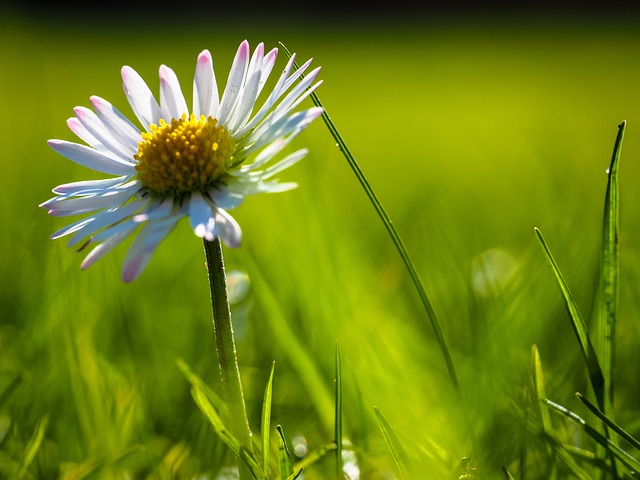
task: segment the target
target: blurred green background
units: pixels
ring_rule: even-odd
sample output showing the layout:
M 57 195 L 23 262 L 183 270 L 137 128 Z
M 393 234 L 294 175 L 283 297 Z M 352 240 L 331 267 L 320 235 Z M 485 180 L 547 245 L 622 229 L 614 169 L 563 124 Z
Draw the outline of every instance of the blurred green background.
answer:
M 519 409 L 526 409 L 531 395 L 531 345 L 539 346 L 551 399 L 582 412 L 573 392 L 588 392 L 583 365 L 561 298 L 532 228 L 540 227 L 586 319 L 595 299 L 606 175 L 619 122 L 628 121 L 621 162 L 621 274 L 615 416 L 632 433 L 638 433 L 639 291 L 640 181 L 640 34 L 635 16 L 472 16 L 342 17 L 339 9 L 324 15 L 313 11 L 293 18 L 227 12 L 217 18 L 162 15 L 128 15 L 124 6 L 120 15 L 36 16 L 30 10 L 7 11 L 0 21 L 0 128 L 3 206 L 0 216 L 0 477 L 14 471 L 24 460 L 39 421 L 45 418 L 44 439 L 23 478 L 213 478 L 220 465 L 233 463 L 194 402 L 175 358 L 182 358 L 216 390 L 218 380 L 203 246 L 183 222 L 163 244 L 140 279 L 125 286 L 119 278 L 126 247 L 121 246 L 84 273 L 78 269 L 83 256 L 48 236 L 72 220 L 51 218 L 39 207 L 56 185 L 96 176 L 56 154 L 45 145 L 48 138 L 76 140 L 64 123 L 76 105 L 88 106 L 90 95 L 102 96 L 130 116 L 121 85 L 120 66 L 132 65 L 158 93 L 157 68 L 164 63 L 175 69 L 189 102 L 196 57 L 206 47 L 212 52 L 221 89 L 238 44 L 244 39 L 272 48 L 281 41 L 303 61 L 312 56 L 324 82 L 317 93 L 396 226 L 420 274 L 448 338 L 468 404 L 466 416 L 461 413 L 430 324 L 393 244 L 325 126 L 318 120 L 295 143 L 311 150 L 306 159 L 280 177 L 300 183 L 294 192 L 249 198 L 234 214 L 245 232 L 242 247 L 224 252 L 228 269 L 249 275 L 249 292 L 233 308 L 238 353 L 252 429 L 258 434 L 262 396 L 272 362 L 276 361 L 273 417 L 294 444 L 314 450 L 332 439 L 334 356 L 337 341 L 342 352 L 345 433 L 357 454 L 361 478 L 389 479 L 398 474 L 373 416 L 373 406 L 379 407 L 426 478 L 449 478 L 461 458 L 472 453 L 468 427 L 479 437 L 480 477 L 495 478 L 503 465 L 519 476 L 525 464 L 531 479 L 539 475 L 541 444 L 528 435 Z M 330 454 L 304 473 L 306 479 L 335 478 Z M 287 62 L 282 51 L 275 72 Z

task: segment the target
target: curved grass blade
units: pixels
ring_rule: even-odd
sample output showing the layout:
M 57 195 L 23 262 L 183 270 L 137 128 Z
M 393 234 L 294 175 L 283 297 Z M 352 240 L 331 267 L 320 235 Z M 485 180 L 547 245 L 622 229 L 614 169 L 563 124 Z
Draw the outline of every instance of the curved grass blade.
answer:
M 37 424 L 33 435 L 26 447 L 24 458 L 21 465 L 18 473 L 15 478 L 19 480 L 23 479 L 27 473 L 27 471 L 42 443 L 46 429 L 48 425 L 48 417 L 44 417 L 40 418 Z
M 598 335 L 596 339 L 605 381 L 605 392 L 607 393 L 609 406 L 613 403 L 614 384 L 613 369 L 614 360 L 613 358 L 618 299 L 619 260 L 618 255 L 619 205 L 618 171 L 622 145 L 626 124 L 624 120 L 618 127 L 618 131 L 613 151 L 612 159 L 608 171 L 608 180 L 605 199 L 603 222 L 603 243 L 602 247 L 600 289 L 597 306 L 597 329 Z
M 335 394 L 335 432 L 336 454 L 336 480 L 342 480 L 344 475 L 343 472 L 342 449 L 343 451 L 342 426 L 342 385 L 341 360 L 339 344 L 336 344 L 335 359 L 335 373 L 336 377 Z
M 592 386 L 600 408 L 604 409 L 605 399 L 605 386 L 603 374 L 594 348 L 589 336 L 588 331 L 578 308 L 566 283 L 544 239 L 539 229 L 534 227 L 534 230 L 550 264 L 554 273 L 568 311 L 572 326 L 577 338 L 588 370 L 590 382 Z
M 404 480 L 414 479 L 413 472 L 409 459 L 405 451 L 395 433 L 386 419 L 379 409 L 380 408 L 374 406 L 374 411 L 384 438 L 394 460 L 399 470 L 401 479 Z
M 294 474 L 293 465 L 291 458 L 290 452 L 289 452 L 284 432 L 281 426 L 277 424 L 276 429 L 278 433 L 278 458 L 280 470 L 280 474 L 281 478 L 286 479 L 290 478 Z
M 181 358 L 177 358 L 176 363 L 192 386 L 196 387 L 205 394 L 216 410 L 222 412 L 225 417 L 228 415 L 227 409 L 225 404 L 221 398 L 197 375 L 193 372 L 187 363 Z
M 582 427 L 584 431 L 600 445 L 604 447 L 614 456 L 631 470 L 634 471 L 640 471 L 640 461 L 616 445 L 594 428 L 587 424 L 585 420 L 573 412 L 560 405 L 553 402 L 547 399 L 546 402 L 551 407 L 560 412 Z
M 265 476 L 268 476 L 269 468 L 270 439 L 271 405 L 272 407 L 272 388 L 275 366 L 275 360 L 272 364 L 270 375 L 266 386 L 263 403 L 261 423 L 262 437 L 262 459 L 264 472 Z
M 358 164 L 314 91 L 310 95 L 314 105 L 323 108 L 322 118 L 333 137 L 371 202 L 374 208 L 384 225 L 401 257 L 416 288 L 436 336 L 437 341 L 445 361 L 451 381 L 458 394 L 462 398 L 461 391 L 452 356 L 445 336 L 435 311 L 425 289 L 422 281 L 403 243 L 390 218 L 383 207 Z M 280 43 L 289 59 L 292 55 L 284 44 Z M 294 63 L 295 68 L 299 67 Z
M 594 405 L 585 398 L 578 392 L 576 395 L 589 410 L 593 413 L 609 427 L 631 445 L 640 451 L 640 441 L 635 438 L 628 433 L 615 423 Z
M 537 410 L 540 415 L 542 424 L 543 432 L 549 436 L 552 432 L 551 417 L 547 408 L 543 408 L 543 403 L 546 398 L 545 385 L 541 362 L 538 350 L 536 345 L 532 345 L 532 353 L 534 368 L 534 384 L 537 402 L 536 401 Z M 551 479 L 555 479 L 557 476 L 556 462 L 554 461 L 553 454 L 554 451 L 551 445 L 547 445 L 547 453 L 549 457 L 549 469 L 547 473 L 547 478 Z
M 507 469 L 506 467 L 502 467 L 502 470 L 504 475 L 506 479 L 507 480 L 515 480 L 515 476 L 514 478 Z
M 260 480 L 267 480 L 261 467 L 251 454 L 230 431 L 225 425 L 207 396 L 197 385 L 193 385 L 192 390 L 192 395 L 198 406 L 210 422 L 219 438 L 244 462 L 255 479 Z

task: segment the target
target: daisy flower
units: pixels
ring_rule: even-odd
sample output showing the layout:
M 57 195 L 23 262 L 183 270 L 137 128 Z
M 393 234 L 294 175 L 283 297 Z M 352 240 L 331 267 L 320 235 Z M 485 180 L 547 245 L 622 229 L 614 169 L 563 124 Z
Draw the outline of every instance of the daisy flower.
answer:
M 291 57 L 270 93 L 260 106 L 257 100 L 274 66 L 278 52 L 275 48 L 266 53 L 261 42 L 252 53 L 246 39 L 239 46 L 229 74 L 224 92 L 219 96 L 210 52 L 206 49 L 198 56 L 194 75 L 192 107 L 190 111 L 175 72 L 165 65 L 159 67 L 160 93 L 158 102 L 140 75 L 130 67 L 124 66 L 121 71 L 124 91 L 130 105 L 142 128 L 138 127 L 107 101 L 94 95 L 90 99 L 94 110 L 77 106 L 68 122 L 69 129 L 86 144 L 54 139 L 48 142 L 51 148 L 68 159 L 112 177 L 64 184 L 52 189 L 56 196 L 41 204 L 53 216 L 89 215 L 53 233 L 52 239 L 70 235 L 69 246 L 85 247 L 95 245 L 82 262 L 81 268 L 86 269 L 139 229 L 126 255 L 122 273 L 123 280 L 127 283 L 140 275 L 160 243 L 183 217 L 187 217 L 195 234 L 209 242 L 217 238 L 228 246 L 237 248 L 242 238 L 241 228 L 228 211 L 240 205 L 246 196 L 259 193 L 284 191 L 296 187 L 295 183 L 280 183 L 273 177 L 304 157 L 308 150 L 302 149 L 284 156 L 279 153 L 322 112 L 321 107 L 295 111 L 299 105 L 322 81 L 314 83 L 320 71 L 319 67 L 311 71 L 300 81 L 311 60 L 294 70 L 295 54 Z

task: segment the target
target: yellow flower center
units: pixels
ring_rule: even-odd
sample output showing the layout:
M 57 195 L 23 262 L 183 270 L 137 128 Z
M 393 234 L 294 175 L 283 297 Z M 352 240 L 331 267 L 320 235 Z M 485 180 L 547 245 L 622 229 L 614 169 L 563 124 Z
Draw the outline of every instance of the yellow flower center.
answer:
M 170 124 L 161 119 L 158 125 L 150 124 L 150 132 L 142 132 L 142 140 L 138 146 L 138 152 L 134 157 L 138 162 L 135 168 L 142 183 L 155 195 L 180 197 L 195 191 L 204 191 L 220 178 L 232 163 L 235 144 L 225 127 L 217 125 L 217 119 L 201 115 L 198 120 L 193 113 L 188 119 L 184 113 L 180 119 L 172 119 Z

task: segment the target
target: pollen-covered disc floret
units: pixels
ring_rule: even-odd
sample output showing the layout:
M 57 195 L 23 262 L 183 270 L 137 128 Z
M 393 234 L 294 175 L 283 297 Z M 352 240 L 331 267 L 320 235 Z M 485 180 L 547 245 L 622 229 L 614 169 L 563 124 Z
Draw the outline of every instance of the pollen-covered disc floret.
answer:
M 262 43 L 251 53 L 248 42 L 244 41 L 238 47 L 223 94 L 219 96 L 211 55 L 206 49 L 198 56 L 194 78 L 192 108 L 188 107 L 176 74 L 164 64 L 159 68 L 160 86 L 159 102 L 136 71 L 127 66 L 122 68 L 123 87 L 129 103 L 142 128 L 138 127 L 110 103 L 97 96 L 90 97 L 93 108 L 75 107 L 75 116 L 67 121 L 69 127 L 84 143 L 50 140 L 49 145 L 60 154 L 86 167 L 112 177 L 64 184 L 53 189 L 56 196 L 41 204 L 53 216 L 87 215 L 53 234 L 52 238 L 71 236 L 68 244 L 81 250 L 93 246 L 81 265 L 87 268 L 135 232 L 136 236 L 124 260 L 123 279 L 130 282 L 143 271 L 159 244 L 182 218 L 188 218 L 194 233 L 208 241 L 218 238 L 230 247 L 238 246 L 242 237 L 241 228 L 228 211 L 240 205 L 246 196 L 259 193 L 284 191 L 296 187 L 295 183 L 279 183 L 275 176 L 304 157 L 308 150 L 302 149 L 282 155 L 294 138 L 323 113 L 321 108 L 296 109 L 322 82 L 315 82 L 321 68 L 307 72 L 311 59 L 295 69 L 295 54 L 290 58 L 270 93 L 260 96 L 275 64 L 278 49 L 265 52 Z
M 142 133 L 142 140 L 138 146 L 138 152 L 134 157 L 138 162 L 135 168 L 142 183 L 155 195 L 180 197 L 195 191 L 204 192 L 216 182 L 233 163 L 234 142 L 225 128 L 219 125 L 217 119 L 201 115 L 198 120 L 193 113 L 188 117 L 184 113 L 180 119 L 173 119 L 168 123 L 161 119 L 159 125 L 151 124 L 149 132 Z

